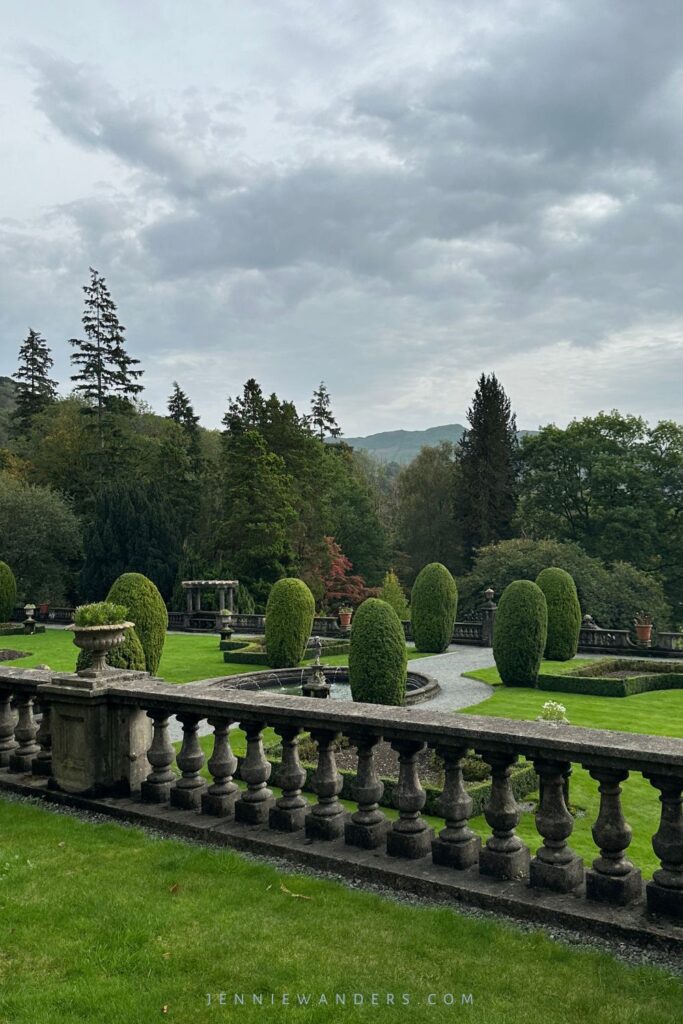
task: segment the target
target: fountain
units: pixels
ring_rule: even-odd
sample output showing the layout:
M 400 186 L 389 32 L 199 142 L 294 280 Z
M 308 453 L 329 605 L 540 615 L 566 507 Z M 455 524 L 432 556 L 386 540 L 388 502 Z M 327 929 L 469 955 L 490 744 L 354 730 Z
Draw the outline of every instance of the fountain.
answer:
M 326 679 L 321 663 L 320 658 L 322 650 L 322 642 L 320 636 L 312 637 L 311 646 L 315 652 L 315 657 L 312 665 L 308 668 L 302 671 L 302 676 L 301 693 L 303 696 L 319 698 L 328 698 L 330 695 L 331 685 Z

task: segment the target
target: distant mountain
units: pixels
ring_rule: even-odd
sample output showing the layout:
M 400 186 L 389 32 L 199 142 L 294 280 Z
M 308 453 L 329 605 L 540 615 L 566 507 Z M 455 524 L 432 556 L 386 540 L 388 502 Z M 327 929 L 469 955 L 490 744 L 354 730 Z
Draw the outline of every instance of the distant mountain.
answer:
M 400 430 L 380 432 L 363 437 L 350 437 L 341 439 L 346 443 L 355 448 L 364 450 L 381 462 L 396 462 L 400 464 L 408 464 L 418 455 L 421 448 L 426 446 L 435 447 L 442 441 L 457 443 L 463 435 L 465 428 L 459 424 L 447 424 L 422 430 Z

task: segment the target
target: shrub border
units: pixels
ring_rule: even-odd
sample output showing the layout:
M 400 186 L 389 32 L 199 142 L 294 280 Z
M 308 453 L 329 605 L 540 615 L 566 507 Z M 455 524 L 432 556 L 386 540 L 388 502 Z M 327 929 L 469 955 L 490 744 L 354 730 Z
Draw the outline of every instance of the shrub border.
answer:
M 248 664 L 261 665 L 267 668 L 273 666 L 269 665 L 267 652 L 262 651 L 259 645 L 254 643 L 235 641 L 221 641 L 224 662 L 236 664 Z M 349 647 L 348 640 L 323 646 L 321 653 L 323 657 L 348 653 Z M 312 661 L 316 655 L 314 650 L 307 648 L 304 653 L 302 661 Z M 237 647 L 224 648 L 222 644 L 237 644 Z
M 600 662 L 595 666 L 584 666 L 573 673 L 543 673 L 538 676 L 537 686 L 538 690 L 572 693 L 614 698 L 624 698 L 642 693 L 674 689 L 683 689 L 683 671 L 676 671 L 673 665 L 668 671 L 652 672 L 649 665 L 641 672 L 634 670 L 634 676 L 618 679 L 586 674 L 600 668 Z M 628 659 L 617 660 L 609 663 L 616 668 L 627 663 Z

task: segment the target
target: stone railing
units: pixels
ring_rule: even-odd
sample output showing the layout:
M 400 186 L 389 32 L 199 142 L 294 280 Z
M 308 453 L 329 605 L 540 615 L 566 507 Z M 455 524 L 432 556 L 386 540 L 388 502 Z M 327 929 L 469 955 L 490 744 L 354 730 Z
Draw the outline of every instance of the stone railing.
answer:
M 223 844 L 435 896 L 439 895 L 542 920 L 658 941 L 667 937 L 683 945 L 683 741 L 629 733 L 443 713 L 419 706 L 398 708 L 240 690 L 216 679 L 178 686 L 123 671 L 77 676 L 0 667 L 0 791 L 4 788 L 99 810 L 132 821 L 154 821 L 156 826 Z M 661 823 L 651 842 L 661 865 L 645 888 L 639 868 L 627 856 L 632 834 L 621 807 L 621 785 L 633 771 L 647 779 L 661 800 Z M 586 767 L 600 792 L 600 810 L 591 830 L 598 849 L 590 867 L 569 846 L 575 820 L 568 808 L 572 763 Z M 520 757 L 532 762 L 540 778 L 541 799 L 534 820 L 542 843 L 533 854 L 515 831 L 522 815 L 511 786 L 511 769 Z M 463 758 L 474 749 L 491 768 L 492 793 L 483 813 L 491 833 L 482 841 L 468 825 L 473 806 L 463 781 Z M 438 835 L 422 815 L 426 795 L 420 783 L 417 758 L 427 748 L 444 760 L 444 779 L 440 810 L 445 822 Z M 399 759 L 399 783 L 395 790 L 396 820 L 389 821 L 379 807 L 383 789 L 372 756 L 380 740 L 389 741 Z M 348 813 L 339 801 L 342 783 L 334 755 L 340 736 L 347 736 L 357 755 L 356 809 Z M 298 757 L 298 737 L 309 732 L 317 747 L 317 767 L 311 780 L 316 800 L 311 807 L 301 792 L 305 774 Z M 278 796 L 268 787 L 272 767 L 264 754 L 262 733 L 269 725 L 283 740 Z M 230 731 L 238 723 L 246 734 L 247 751 L 241 767 L 242 790 L 234 780 L 237 762 L 231 748 Z M 207 761 L 197 738 L 202 721 L 213 731 L 212 752 Z M 182 723 L 183 739 L 178 754 L 168 735 L 172 715 Z M 32 709 L 37 698 L 43 711 L 39 727 Z

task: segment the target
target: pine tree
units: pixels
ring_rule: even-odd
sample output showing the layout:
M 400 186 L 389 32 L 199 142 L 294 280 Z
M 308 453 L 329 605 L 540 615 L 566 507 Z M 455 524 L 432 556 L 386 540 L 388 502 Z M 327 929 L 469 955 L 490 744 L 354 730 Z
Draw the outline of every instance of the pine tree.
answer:
M 469 427 L 460 442 L 457 454 L 460 476 L 455 498 L 455 516 L 462 538 L 465 567 L 470 567 L 476 548 L 512 537 L 512 521 L 516 506 L 518 448 L 515 417 L 508 397 L 494 374 L 489 376 L 482 374 L 467 416 Z
M 228 409 L 223 419 L 223 423 L 228 431 L 233 434 L 249 430 L 259 430 L 263 424 L 265 405 L 262 389 L 254 378 L 251 378 L 244 384 L 242 394 L 234 399 L 229 399 Z
M 170 418 L 183 427 L 191 434 L 195 431 L 199 422 L 199 416 L 194 415 L 194 410 L 187 395 L 180 387 L 177 381 L 173 381 L 173 390 L 168 400 L 167 406 Z
M 327 436 L 335 438 L 341 435 L 341 431 L 332 412 L 330 395 L 323 381 L 321 381 L 318 389 L 314 391 L 311 403 L 310 421 L 321 441 Z
M 16 406 L 13 415 L 13 419 L 17 428 L 20 433 L 27 433 L 34 416 L 41 412 L 56 399 L 56 382 L 49 377 L 49 372 L 53 365 L 50 350 L 40 333 L 29 328 L 29 332 L 19 351 L 19 368 L 12 376 L 17 382 L 15 393 Z

